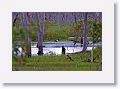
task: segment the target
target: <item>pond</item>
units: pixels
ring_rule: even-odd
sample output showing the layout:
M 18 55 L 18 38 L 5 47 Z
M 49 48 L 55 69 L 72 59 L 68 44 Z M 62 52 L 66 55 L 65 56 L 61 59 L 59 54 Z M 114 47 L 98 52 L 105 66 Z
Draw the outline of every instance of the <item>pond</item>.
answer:
M 43 53 L 45 53 L 42 55 L 50 55 L 51 53 L 57 55 L 61 55 L 62 53 L 62 46 L 64 46 L 66 50 L 66 53 L 73 53 L 82 51 L 83 47 L 82 48 L 80 43 L 76 43 L 75 47 L 74 44 L 72 41 L 62 42 L 64 41 L 61 42 L 43 42 L 43 47 L 44 45 L 43 49 Z M 37 44 L 37 42 L 32 42 L 31 45 L 31 52 L 32 56 L 36 56 L 38 51 Z M 92 44 L 90 41 L 87 48 L 87 50 L 92 50 Z M 101 43 L 98 43 L 93 46 L 95 47 L 99 45 L 101 45 Z M 21 51 L 21 48 L 18 49 Z

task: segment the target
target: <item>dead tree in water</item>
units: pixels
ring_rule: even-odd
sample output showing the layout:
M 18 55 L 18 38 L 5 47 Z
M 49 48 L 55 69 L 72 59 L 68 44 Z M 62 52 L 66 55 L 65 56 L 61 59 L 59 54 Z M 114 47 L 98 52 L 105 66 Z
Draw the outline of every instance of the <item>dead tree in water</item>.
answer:
M 62 54 L 66 55 L 65 54 L 66 48 L 65 50 L 64 46 L 62 46 Z

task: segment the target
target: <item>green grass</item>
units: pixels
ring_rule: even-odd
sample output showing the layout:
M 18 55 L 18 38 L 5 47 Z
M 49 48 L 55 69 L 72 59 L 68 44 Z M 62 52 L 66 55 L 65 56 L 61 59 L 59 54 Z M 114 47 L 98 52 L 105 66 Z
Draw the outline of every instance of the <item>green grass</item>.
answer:
M 68 57 L 64 55 L 58 56 L 52 56 L 54 55 L 48 56 L 34 56 L 30 58 L 26 58 L 23 60 L 25 60 L 24 64 L 20 65 L 22 64 L 18 64 L 18 62 L 13 59 L 12 70 L 15 71 L 100 71 L 102 70 L 102 66 L 97 58 L 96 61 L 91 64 L 91 62 L 87 62 L 86 60 L 88 59 L 84 57 L 85 58 L 83 62 L 81 55 L 85 56 L 83 55 L 85 54 L 79 53 L 75 53 L 77 54 L 70 54 L 70 57 L 75 61 L 71 61 Z M 89 53 L 90 52 L 86 53 L 89 54 Z

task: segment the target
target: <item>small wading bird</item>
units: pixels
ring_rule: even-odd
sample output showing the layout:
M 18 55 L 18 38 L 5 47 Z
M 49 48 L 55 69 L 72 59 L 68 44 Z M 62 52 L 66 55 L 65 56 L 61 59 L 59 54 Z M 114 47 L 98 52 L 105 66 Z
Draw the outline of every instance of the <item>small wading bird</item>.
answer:
M 74 46 L 74 48 L 77 42 L 76 39 L 74 42 L 73 40 Z
M 60 41 L 58 40 L 58 39 L 54 41 L 56 42 Z

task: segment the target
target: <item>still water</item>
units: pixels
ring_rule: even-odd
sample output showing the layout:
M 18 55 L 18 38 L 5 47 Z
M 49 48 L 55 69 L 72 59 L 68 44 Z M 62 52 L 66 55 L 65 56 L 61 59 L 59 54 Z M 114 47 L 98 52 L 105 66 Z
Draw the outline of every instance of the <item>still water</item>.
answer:
M 43 50 L 44 55 L 50 55 L 52 53 L 58 55 L 60 55 L 62 52 L 62 46 L 64 46 L 66 50 L 66 53 L 73 53 L 82 51 L 83 47 L 82 48 L 80 43 L 76 43 L 75 47 L 74 44 L 74 43 L 70 41 L 71 42 L 44 42 L 43 45 L 44 45 Z M 38 50 L 37 46 L 36 48 L 37 44 L 37 43 L 33 42 L 35 43 L 31 43 L 31 53 L 34 57 L 35 55 L 36 57 Z M 93 44 L 89 43 L 87 49 L 88 50 L 92 50 L 92 45 Z M 95 47 L 99 45 L 101 45 L 101 43 L 96 44 L 94 45 Z M 19 49 L 21 51 L 22 51 L 20 47 Z

